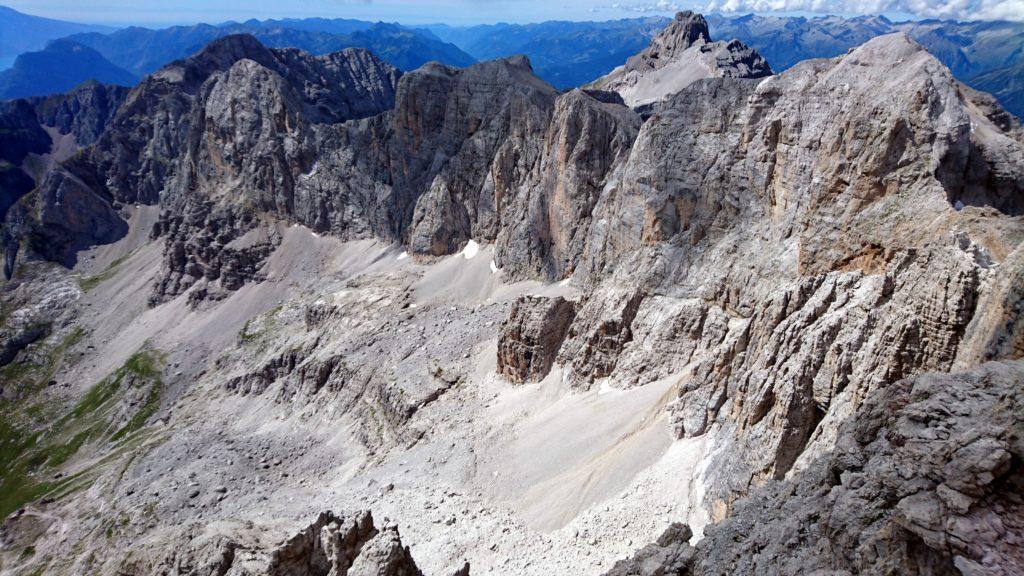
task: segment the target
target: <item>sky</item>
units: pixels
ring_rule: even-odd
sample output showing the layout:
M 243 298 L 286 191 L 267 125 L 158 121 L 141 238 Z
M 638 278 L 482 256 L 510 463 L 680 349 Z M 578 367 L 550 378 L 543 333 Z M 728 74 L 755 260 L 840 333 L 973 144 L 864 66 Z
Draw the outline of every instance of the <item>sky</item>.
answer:
M 496 22 L 533 22 L 555 19 L 582 20 L 606 20 L 648 14 L 668 15 L 682 8 L 706 12 L 815 15 L 820 14 L 882 14 L 901 20 L 913 18 L 996 19 L 1024 20 L 1024 0 L 866 0 L 706 0 L 695 2 L 680 0 L 444 0 L 172 0 L 0 0 L 11 8 L 31 14 L 72 21 L 121 25 L 161 26 L 202 22 L 214 23 L 235 20 L 317 16 L 321 17 L 392 21 L 408 24 L 445 23 L 456 25 Z

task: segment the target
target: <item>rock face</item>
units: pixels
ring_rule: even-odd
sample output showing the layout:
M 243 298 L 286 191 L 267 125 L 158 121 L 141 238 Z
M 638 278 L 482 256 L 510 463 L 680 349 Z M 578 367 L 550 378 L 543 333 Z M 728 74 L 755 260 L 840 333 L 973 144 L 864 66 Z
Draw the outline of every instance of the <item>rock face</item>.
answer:
M 840 430 L 833 453 L 785 481 L 773 482 L 736 502 L 732 516 L 706 529 L 705 537 L 692 550 L 683 538 L 666 545 L 661 541 L 641 550 L 633 560 L 619 564 L 609 574 L 744 574 L 828 572 L 832 573 L 1015 574 L 1021 565 L 1022 511 L 1019 431 L 1024 423 L 1024 399 L 1020 385 L 1024 378 L 1024 362 L 989 363 L 964 373 L 927 374 L 903 380 L 873 392 Z
M 35 206 L 34 198 L 20 205 L 8 219 L 7 212 L 47 177 L 54 162 L 69 156 L 79 147 L 91 144 L 106 127 L 127 94 L 127 88 L 90 83 L 67 94 L 55 95 L 44 99 L 14 100 L 0 104 L 0 130 L 5 134 L 0 147 L 0 217 L 6 221 L 0 232 L 0 246 L 4 247 L 4 278 L 11 278 L 21 241 L 27 237 L 30 244 L 37 223 L 29 214 Z M 52 251 L 45 249 L 41 252 L 48 258 L 65 262 L 69 260 L 65 250 Z M 116 236 L 108 236 L 100 232 L 94 241 L 108 241 Z M 71 138 L 70 142 L 60 143 L 64 136 Z M 56 133 L 53 138 L 46 128 Z M 48 154 L 50 158 L 44 161 L 43 156 Z
M 610 576 L 659 576 L 685 574 L 693 561 L 695 550 L 689 545 L 689 541 L 692 537 L 692 531 L 687 525 L 673 522 L 655 542 L 648 545 L 639 550 L 630 558 L 618 561 L 606 574 Z
M 244 279 L 254 279 L 253 262 L 259 262 L 272 248 L 272 241 L 237 247 L 227 245 L 257 227 L 257 215 L 268 210 L 284 214 L 295 211 L 295 179 L 313 165 L 316 126 L 377 114 L 393 105 L 399 72 L 363 50 L 353 49 L 316 57 L 291 49 L 269 50 L 249 35 L 223 37 L 189 59 L 172 64 L 146 79 L 128 95 L 112 123 L 117 127 L 103 134 L 86 154 L 63 163 L 40 187 L 35 209 L 25 212 L 19 220 L 40 241 L 32 248 L 43 257 L 69 263 L 81 247 L 111 241 L 124 232 L 124 223 L 117 211 L 121 205 L 131 203 L 160 204 L 167 209 L 155 232 L 166 237 L 165 269 L 154 290 L 154 304 L 179 294 L 201 280 L 212 284 L 207 292 L 237 288 Z M 69 193 L 78 199 L 77 216 L 53 213 L 54 200 Z M 58 122 L 66 121 L 61 106 L 43 106 Z
M 45 125 L 56 128 L 60 134 L 71 134 L 78 146 L 89 146 L 96 142 L 116 113 L 128 95 L 129 89 L 122 86 L 106 85 L 92 81 L 77 87 L 67 93 L 33 100 L 40 122 Z
M 544 378 L 549 372 L 564 338 L 575 315 L 574 305 L 561 297 L 548 298 L 526 296 L 517 300 L 507 320 L 503 323 L 498 344 L 498 372 L 514 382 L 538 381 Z
M 218 574 L 226 576 L 326 576 L 330 575 L 369 576 L 422 576 L 407 547 L 403 546 L 396 527 L 375 528 L 372 516 L 365 511 L 339 517 L 330 511 L 321 513 L 311 525 L 277 545 L 269 546 L 262 541 L 261 534 L 242 529 L 233 535 L 217 534 L 201 534 L 181 544 L 169 553 L 169 557 L 150 568 L 128 562 L 122 568 L 122 574 L 168 573 L 183 576 Z
M 493 237 L 497 232 L 506 199 L 514 196 L 515 186 L 539 158 L 542 136 L 547 127 L 556 91 L 535 77 L 527 59 L 520 57 L 474 66 L 461 71 L 434 69 L 421 70 L 418 82 L 407 84 L 396 107 L 396 155 L 410 157 L 410 169 L 396 172 L 396 187 L 409 189 L 400 198 L 407 196 L 416 201 L 408 231 L 408 244 L 416 252 L 438 255 L 454 252 L 473 237 Z M 421 81 L 445 96 L 424 107 L 419 98 L 425 87 Z
M 625 106 L 615 93 L 574 90 L 559 97 L 555 102 L 550 124 L 543 138 L 541 154 L 529 172 L 521 176 L 522 183 L 504 203 L 501 226 L 496 238 L 496 262 L 511 277 L 541 277 L 554 281 L 572 275 L 584 252 L 594 209 L 606 185 L 615 178 L 615 170 L 622 165 L 639 130 L 640 118 Z
M 648 48 L 631 58 L 623 65 L 593 83 L 594 87 L 619 93 L 627 105 L 633 107 L 655 103 L 703 78 L 760 78 L 773 74 L 770 66 L 757 52 L 737 40 L 712 42 L 704 16 L 686 11 L 677 13 L 673 21 L 653 40 Z
M 0 210 L 0 217 L 4 216 L 14 203 L 34 187 L 34 181 L 22 168 L 23 161 L 30 153 L 41 154 L 48 152 L 51 144 L 49 135 L 40 126 L 33 108 L 29 102 L 21 100 L 0 103 L 0 131 L 4 136 L 0 144 Z
M 945 371 L 987 360 L 1019 357 L 1017 321 L 1004 321 L 1009 285 L 1017 279 L 1021 232 L 1014 218 L 1021 192 L 1019 126 L 987 111 L 986 100 L 955 82 L 939 63 L 905 36 L 880 37 L 836 60 L 807 62 L 769 80 L 711 79 L 693 84 L 666 101 L 641 129 L 613 193 L 608 188 L 597 204 L 585 255 L 575 272 L 601 281 L 584 299 L 560 355 L 580 387 L 606 375 L 614 386 L 633 386 L 680 373 L 679 399 L 670 407 L 678 435 L 689 437 L 710 435 L 731 446 L 711 463 L 705 496 L 720 516 L 751 485 L 784 475 L 833 443 L 837 429 L 871 389 L 924 371 Z M 989 237 L 985 222 L 1002 231 L 998 240 Z M 834 108 L 840 94 L 851 113 Z M 899 97 L 880 102 L 879 92 Z M 872 109 L 871 121 L 859 114 Z

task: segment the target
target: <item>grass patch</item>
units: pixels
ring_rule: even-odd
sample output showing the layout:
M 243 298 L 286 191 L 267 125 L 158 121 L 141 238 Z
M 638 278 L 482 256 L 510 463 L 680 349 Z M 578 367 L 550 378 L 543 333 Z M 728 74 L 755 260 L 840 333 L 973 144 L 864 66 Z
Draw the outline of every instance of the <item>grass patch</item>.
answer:
M 111 441 L 118 441 L 127 436 L 141 429 L 149 419 L 157 410 L 162 392 L 162 383 L 158 380 L 151 385 L 146 401 L 139 411 L 134 414 L 127 424 L 112 435 Z
M 148 348 L 135 353 L 116 371 L 90 389 L 72 409 L 45 429 L 33 431 L 30 426 L 15 424 L 16 408 L 12 407 L 0 413 L 0 517 L 5 517 L 25 504 L 48 494 L 66 494 L 82 485 L 83 473 L 55 479 L 54 473 L 74 456 L 87 444 L 94 441 L 121 442 L 131 438 L 157 410 L 163 389 L 160 374 L 165 358 L 160 352 Z M 149 391 L 142 407 L 120 428 L 112 433 L 108 416 L 125 392 L 126 382 L 141 387 L 149 385 Z
M 276 316 L 282 311 L 284 305 L 278 305 L 264 313 L 250 318 L 245 323 L 239 332 L 238 337 L 239 343 L 245 345 L 264 340 L 277 326 L 277 320 Z
M 83 291 L 90 292 L 102 283 L 111 278 L 115 275 L 120 265 L 122 264 L 130 257 L 130 253 L 111 262 L 109 266 L 98 274 L 81 279 L 79 283 Z

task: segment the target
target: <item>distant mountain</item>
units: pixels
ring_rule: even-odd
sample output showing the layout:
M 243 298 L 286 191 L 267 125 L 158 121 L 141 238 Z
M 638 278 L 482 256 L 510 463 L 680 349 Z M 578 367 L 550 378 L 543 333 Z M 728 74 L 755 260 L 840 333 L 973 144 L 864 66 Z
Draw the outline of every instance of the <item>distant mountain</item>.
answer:
M 952 70 L 961 81 L 969 82 L 978 75 L 1024 63 L 1024 24 L 1008 22 L 963 22 L 932 20 L 896 23 L 882 16 L 864 16 L 852 18 L 825 16 L 812 18 L 747 15 L 737 16 L 706 15 L 712 37 L 727 41 L 737 39 L 759 52 L 777 73 L 803 60 L 839 56 L 874 37 L 900 31 L 906 32 Z M 459 27 L 440 24 L 424 27 L 442 40 L 453 43 L 480 61 L 520 54 L 528 55 L 538 76 L 563 89 L 583 85 L 607 74 L 613 69 L 624 64 L 627 58 L 643 49 L 670 20 L 661 16 L 601 22 L 568 22 L 554 21 L 527 25 L 501 24 Z M 1010 111 L 1022 116 L 1024 110 L 1013 98 L 1016 89 L 990 80 L 987 85 Z
M 8 68 L 12 65 L 19 54 L 44 48 L 48 41 L 77 33 L 96 32 L 111 32 L 115 28 L 104 26 L 81 24 L 56 20 L 25 14 L 4 6 L 0 6 L 0 70 Z
M 189 56 L 216 39 L 233 34 L 247 33 L 253 35 L 267 46 L 276 48 L 293 47 L 318 55 L 353 47 L 368 49 L 396 67 L 405 70 L 414 69 L 433 59 L 453 66 L 465 66 L 475 62 L 474 58 L 453 45 L 444 42 L 428 32 L 414 30 L 394 24 L 339 20 L 310 19 L 306 20 L 280 20 L 233 22 L 217 26 L 206 24 L 180 26 L 157 30 L 137 27 L 126 28 L 110 34 L 76 34 L 72 39 L 95 49 L 112 62 L 140 76 L 153 72 L 169 62 Z
M 229 22 L 220 25 L 224 27 L 243 26 L 254 28 L 284 28 L 316 32 L 323 32 L 333 34 L 349 34 L 373 27 L 373 22 L 351 19 L 301 18 L 287 18 L 283 19 L 270 19 L 261 21 L 256 19 L 249 19 L 243 23 Z
M 0 99 L 20 98 L 66 92 L 86 81 L 94 80 L 101 83 L 128 86 L 134 85 L 138 79 L 135 75 L 114 65 L 93 49 L 67 39 L 52 41 L 44 50 L 20 54 L 11 69 L 0 72 Z
M 998 68 L 1024 63 L 1024 22 L 984 21 L 966 22 L 926 20 L 897 24 L 896 28 L 906 32 L 945 64 L 961 79 Z
M 707 17 L 713 35 L 723 38 L 736 38 L 758 49 L 776 70 L 783 70 L 804 59 L 837 56 L 875 36 L 901 31 L 906 33 L 927 49 L 962 79 L 982 72 L 1024 61 L 1024 24 L 1008 22 L 962 22 L 935 20 L 895 23 L 882 16 L 865 16 L 847 19 L 835 16 L 811 18 L 746 15 L 734 18 L 713 14 Z
M 876 36 L 893 31 L 893 23 L 883 17 L 859 18 L 846 19 L 834 16 L 814 18 L 746 15 L 735 17 L 729 17 L 718 14 L 710 14 L 706 17 L 713 37 L 724 39 L 738 39 L 758 50 L 776 71 L 782 71 L 806 59 L 838 56 Z
M 670 22 L 670 18 L 649 17 L 601 22 L 581 22 L 553 21 L 527 25 L 507 24 L 483 25 L 468 27 L 451 27 L 442 24 L 426 27 L 441 39 L 454 44 L 480 61 L 520 54 L 528 55 L 536 74 L 559 88 L 568 88 L 582 85 L 606 74 L 646 47 L 655 35 Z
M 968 83 L 975 88 L 990 93 L 998 99 L 1004 108 L 1020 117 L 1024 117 L 1024 62 L 1016 65 L 993 70 L 974 77 Z

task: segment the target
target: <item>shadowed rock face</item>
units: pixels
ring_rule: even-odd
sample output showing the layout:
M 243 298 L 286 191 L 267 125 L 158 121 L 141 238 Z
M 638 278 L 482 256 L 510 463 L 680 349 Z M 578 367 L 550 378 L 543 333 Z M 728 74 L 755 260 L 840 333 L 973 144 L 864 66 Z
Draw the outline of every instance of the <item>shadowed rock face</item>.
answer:
M 122 86 L 106 85 L 94 82 L 89 82 L 64 94 L 34 100 L 38 116 L 42 124 L 56 128 L 62 134 L 72 134 L 77 145 L 85 147 L 95 143 L 115 115 L 129 93 L 129 89 Z
M 30 153 L 41 154 L 48 152 L 51 144 L 49 136 L 39 124 L 33 107 L 23 99 L 0 103 L 0 133 L 4 134 L 0 142 L 0 217 L 5 216 L 9 208 L 20 198 L 34 187 L 34 180 L 22 170 L 21 165 Z
M 685 538 L 673 538 L 673 530 L 629 560 L 621 562 L 608 574 L 684 574 L 688 575 L 792 573 L 951 574 L 1014 574 L 1023 560 L 1019 543 L 1024 538 L 1021 460 L 1020 428 L 1024 423 L 1024 399 L 1020 385 L 1024 378 L 1024 362 L 988 363 L 967 372 L 923 375 L 900 381 L 870 395 L 840 430 L 834 452 L 817 460 L 814 465 L 784 481 L 772 482 L 736 502 L 730 517 L 706 529 L 705 538 L 691 548 Z
M 502 332 L 498 345 L 498 372 L 515 382 L 541 381 L 548 373 L 575 314 L 573 304 L 563 298 L 522 297 L 516 303 L 502 327 Z

